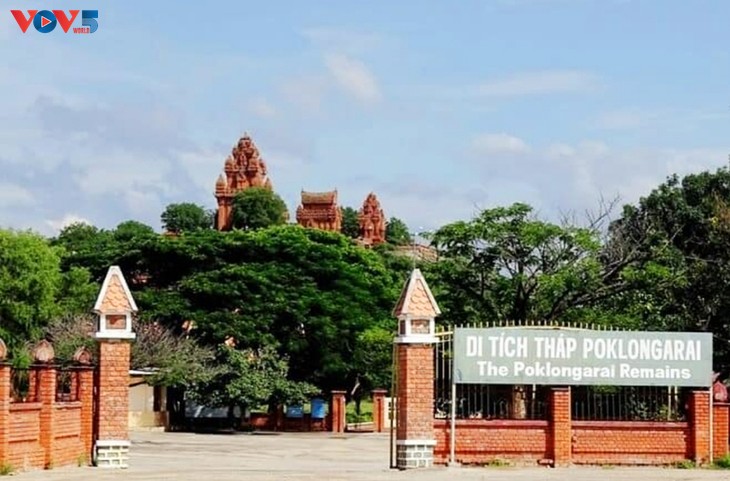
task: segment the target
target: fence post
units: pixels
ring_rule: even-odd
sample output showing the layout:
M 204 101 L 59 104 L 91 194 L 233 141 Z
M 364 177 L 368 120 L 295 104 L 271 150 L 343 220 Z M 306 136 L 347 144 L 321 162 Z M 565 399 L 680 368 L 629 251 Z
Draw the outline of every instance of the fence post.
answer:
M 49 468 L 54 465 L 53 450 L 55 439 L 55 409 L 57 386 L 57 372 L 53 363 L 55 355 L 52 345 L 47 341 L 43 340 L 38 343 L 33 350 L 33 357 L 36 364 L 33 368 L 37 385 L 38 400 L 41 404 L 40 416 L 40 445 L 44 453 L 44 467 Z
M 726 402 L 721 402 L 715 401 L 713 407 L 714 411 L 713 416 L 714 429 L 713 430 L 714 439 L 713 446 L 713 458 L 716 459 L 723 458 L 729 454 L 728 444 L 730 441 L 730 405 Z
M 332 402 L 331 417 L 332 421 L 331 428 L 332 432 L 337 433 L 344 433 L 346 426 L 346 404 L 345 399 L 346 391 L 335 390 L 331 392 L 332 396 Z
M 696 464 L 700 465 L 707 463 L 711 455 L 710 450 L 710 413 L 709 409 L 710 401 L 710 392 L 706 390 L 695 390 L 690 392 L 689 410 L 691 426 L 692 453 Z
M 405 285 L 400 298 L 393 312 L 398 321 L 398 334 L 395 339 L 398 370 L 396 392 L 397 417 L 396 434 L 396 466 L 400 469 L 427 467 L 433 466 L 433 453 L 435 444 L 433 413 L 434 405 L 434 345 L 437 341 L 435 334 L 435 318 L 441 312 L 420 270 L 414 269 Z
M 571 391 L 570 387 L 553 387 L 550 391 L 550 426 L 552 441 L 552 456 L 555 467 L 567 466 L 571 464 L 572 452 L 572 429 L 571 406 Z
M 10 366 L 5 363 L 5 356 L 4 352 L 0 352 L 0 464 L 5 465 L 8 461 L 9 427 L 10 389 Z M 0 351 L 3 351 L 4 343 L 0 339 Z
M 97 438 L 95 444 L 96 466 L 108 468 L 127 468 L 129 463 L 129 452 L 130 444 L 128 432 L 129 418 L 129 378 L 131 342 L 136 336 L 132 331 L 132 316 L 138 309 L 120 269 L 116 266 L 111 266 L 108 271 L 93 310 L 98 316 L 97 332 L 95 336 L 99 343 L 98 380 Z
M 373 416 L 374 432 L 379 433 L 383 431 L 385 426 L 385 396 L 387 392 L 385 389 L 376 389 L 372 391 L 373 405 Z
M 84 455 L 87 456 L 85 462 L 90 462 L 92 456 L 93 436 L 94 386 L 94 373 L 92 367 L 80 367 L 78 370 L 78 397 L 81 404 L 81 412 L 80 416 L 81 420 L 80 433 L 81 438 L 84 448 Z

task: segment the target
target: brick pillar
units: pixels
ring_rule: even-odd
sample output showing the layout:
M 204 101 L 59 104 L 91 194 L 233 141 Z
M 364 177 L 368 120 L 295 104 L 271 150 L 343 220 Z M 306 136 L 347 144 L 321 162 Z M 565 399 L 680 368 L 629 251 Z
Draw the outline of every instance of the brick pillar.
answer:
M 373 407 L 373 414 L 374 432 L 379 433 L 383 431 L 385 427 L 386 418 L 385 413 L 385 396 L 387 391 L 383 389 L 376 389 L 372 391 Z
M 433 463 L 433 449 L 435 445 L 433 423 L 434 387 L 434 363 L 433 344 L 397 344 L 398 367 L 397 390 L 396 463 L 399 468 L 431 467 Z
M 97 466 L 108 468 L 128 468 L 130 442 L 128 433 L 129 415 L 129 376 L 131 343 L 136 337 L 132 330 L 132 318 L 138 309 L 119 267 L 113 265 L 108 271 L 93 310 L 98 316 L 97 332 L 95 336 L 99 344 L 97 409 L 95 423 L 97 429 L 94 453 Z
M 9 434 L 9 428 L 10 388 L 10 367 L 0 359 L 0 464 L 7 464 L 8 456 Z
M 441 312 L 425 279 L 419 269 L 413 269 L 392 314 L 398 319 L 398 333 L 395 339 L 397 368 L 396 403 L 396 466 L 400 469 L 428 467 L 433 466 L 433 451 L 436 444 L 433 422 L 434 396 L 434 344 L 438 342 L 435 332 L 435 319 Z
M 94 408 L 93 388 L 94 378 L 93 368 L 87 367 L 78 369 L 78 398 L 81 404 L 81 412 L 80 416 L 81 420 L 80 433 L 81 438 L 84 448 L 84 454 L 88 463 L 92 457 L 93 436 Z
M 130 445 L 128 432 L 129 414 L 129 390 L 130 342 L 101 341 L 99 355 L 99 396 L 97 413 L 98 419 L 98 428 L 96 446 L 97 465 L 101 467 L 109 467 L 124 468 L 128 467 L 128 454 Z
M 552 456 L 555 467 L 567 466 L 571 464 L 572 450 L 572 428 L 571 405 L 571 392 L 570 387 L 553 387 L 550 392 L 550 431 L 552 442 Z
M 708 463 L 710 455 L 710 412 L 709 414 L 710 391 L 698 391 L 690 392 L 689 409 L 691 428 L 691 438 L 693 458 L 698 465 Z
M 713 406 L 713 459 L 718 459 L 728 455 L 730 451 L 728 444 L 730 440 L 730 404 L 727 403 L 715 402 Z
M 346 426 L 346 403 L 345 399 L 346 391 L 332 391 L 331 427 L 332 432 L 339 433 L 344 433 Z
M 55 408 L 57 376 L 55 367 L 50 366 L 37 367 L 38 396 L 38 400 L 41 404 L 40 419 L 40 445 L 44 452 L 44 468 L 52 468 L 54 463 L 53 456 L 53 447 L 55 439 Z

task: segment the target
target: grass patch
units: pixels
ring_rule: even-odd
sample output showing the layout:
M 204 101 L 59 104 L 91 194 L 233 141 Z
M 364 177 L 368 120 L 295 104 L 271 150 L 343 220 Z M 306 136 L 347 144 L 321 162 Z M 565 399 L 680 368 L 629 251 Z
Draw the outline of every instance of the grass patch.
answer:
M 730 469 L 730 454 L 728 454 L 723 457 L 715 460 L 714 459 L 713 466 L 714 467 L 718 469 Z
M 510 462 L 506 460 L 498 458 L 496 458 L 488 461 L 483 464 L 484 467 L 507 467 L 512 466 Z
M 14 472 L 14 468 L 9 464 L 4 463 L 0 464 L 0 476 L 6 476 L 10 475 Z
M 674 467 L 678 469 L 695 469 L 697 466 L 695 462 L 690 460 L 684 460 L 678 462 L 674 464 Z
M 373 418 L 373 404 L 371 399 L 362 399 L 360 406 L 360 415 L 356 411 L 356 404 L 353 402 L 348 403 L 346 407 L 346 419 L 349 424 L 355 423 L 372 422 Z

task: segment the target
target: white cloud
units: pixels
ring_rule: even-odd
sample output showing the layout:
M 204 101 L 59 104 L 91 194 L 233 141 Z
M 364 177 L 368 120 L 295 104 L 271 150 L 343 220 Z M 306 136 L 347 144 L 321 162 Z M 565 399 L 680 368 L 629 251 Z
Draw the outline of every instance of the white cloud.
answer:
M 18 207 L 31 205 L 35 203 L 35 199 L 32 193 L 27 189 L 18 185 L 7 183 L 0 183 L 0 207 Z
M 600 84 L 598 77 L 590 72 L 575 70 L 543 70 L 545 71 L 524 72 L 515 74 L 505 77 L 488 81 L 478 86 L 477 93 L 485 97 L 513 97 L 546 94 L 579 92 L 594 91 Z
M 368 32 L 361 32 L 333 27 L 315 27 L 304 29 L 301 33 L 305 38 L 321 49 L 328 51 L 346 52 L 354 54 L 367 52 L 380 47 L 383 42 L 383 38 L 380 34 Z
M 276 108 L 265 98 L 256 98 L 251 100 L 248 104 L 248 108 L 252 114 L 260 118 L 265 119 L 270 119 L 276 117 L 278 113 Z
M 57 219 L 50 219 L 45 221 L 46 225 L 52 229 L 53 233 L 57 233 L 66 227 L 73 224 L 80 223 L 91 225 L 93 225 L 89 220 L 85 218 L 78 215 L 69 213 Z
M 599 114 L 595 121 L 597 127 L 602 129 L 611 130 L 626 130 L 639 128 L 649 124 L 655 123 L 661 120 L 663 115 L 662 112 L 631 108 L 629 109 L 622 109 L 609 111 Z
M 301 113 L 307 116 L 322 114 L 324 96 L 327 89 L 327 80 L 321 76 L 303 75 L 293 77 L 282 83 L 279 87 L 279 91 L 284 99 L 295 107 L 299 109 Z
M 530 147 L 520 138 L 504 133 L 486 133 L 479 135 L 472 140 L 472 149 L 475 154 L 481 155 L 504 154 L 523 154 L 530 151 Z
M 339 54 L 330 54 L 325 56 L 325 64 L 328 71 L 342 90 L 349 94 L 362 103 L 369 104 L 377 103 L 382 99 L 382 95 L 375 77 L 363 62 L 345 55 Z

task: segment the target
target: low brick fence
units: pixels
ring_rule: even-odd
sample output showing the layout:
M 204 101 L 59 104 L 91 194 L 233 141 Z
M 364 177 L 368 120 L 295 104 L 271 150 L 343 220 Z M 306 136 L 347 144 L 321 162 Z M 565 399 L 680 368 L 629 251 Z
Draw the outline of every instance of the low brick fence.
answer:
M 29 392 L 34 393 L 32 399 L 15 403 L 11 394 L 11 368 L 5 364 L 0 364 L 0 465 L 17 470 L 23 470 L 35 468 L 48 468 L 65 465 L 88 464 L 91 460 L 93 428 L 93 367 L 81 367 L 75 370 L 71 387 L 74 392 L 73 400 L 57 400 L 57 370 L 52 366 L 35 366 L 29 370 Z
M 715 403 L 710 417 L 710 391 L 693 391 L 688 402 L 688 422 L 602 421 L 579 421 L 570 419 L 570 389 L 557 388 L 551 393 L 548 420 L 500 420 L 466 419 L 456 420 L 455 461 L 467 464 L 481 464 L 496 460 L 512 461 L 520 464 L 535 463 L 562 466 L 574 464 L 660 465 L 692 460 L 702 464 L 709 462 L 711 448 L 714 459 L 728 454 L 730 404 Z M 448 419 L 434 420 L 435 447 L 434 462 L 446 463 L 450 457 L 451 425 Z M 710 440 L 710 421 L 714 439 Z

